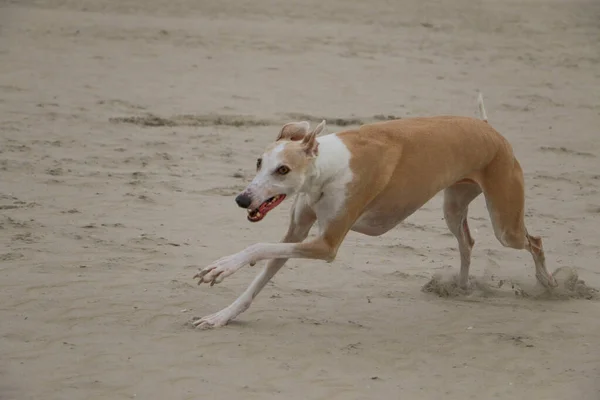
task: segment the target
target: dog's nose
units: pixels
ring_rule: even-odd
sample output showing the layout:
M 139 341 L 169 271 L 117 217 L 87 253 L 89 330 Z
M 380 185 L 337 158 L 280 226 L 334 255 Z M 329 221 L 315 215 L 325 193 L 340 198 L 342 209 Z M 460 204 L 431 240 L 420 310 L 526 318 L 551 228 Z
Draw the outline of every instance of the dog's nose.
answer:
M 252 201 L 252 200 L 248 194 L 242 193 L 235 198 L 235 200 L 239 207 L 247 209 L 250 205 Z

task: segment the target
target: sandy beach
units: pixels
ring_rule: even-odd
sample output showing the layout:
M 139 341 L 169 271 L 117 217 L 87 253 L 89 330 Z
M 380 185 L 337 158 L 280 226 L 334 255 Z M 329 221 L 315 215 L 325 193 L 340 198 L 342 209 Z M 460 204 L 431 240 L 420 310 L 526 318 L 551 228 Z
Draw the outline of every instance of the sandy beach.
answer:
M 0 400 L 178 399 L 449 399 L 599 400 L 600 391 L 600 90 L 600 3 L 591 0 L 393 1 L 152 0 L 12 0 L 0 4 Z M 538 286 L 529 253 L 505 248 L 494 238 L 483 196 L 470 207 L 470 225 L 476 242 L 471 267 L 475 290 L 458 294 L 449 284 L 460 266 L 457 244 L 443 220 L 441 193 L 390 233 L 375 238 L 350 232 L 333 263 L 291 259 L 244 314 L 223 329 L 194 330 L 189 321 L 227 307 L 246 287 L 264 264 L 244 268 L 215 287 L 197 286 L 192 277 L 197 269 L 253 243 L 278 241 L 286 231 L 291 201 L 286 201 L 258 224 L 251 224 L 233 198 L 253 178 L 255 159 L 288 121 L 308 118 L 313 125 L 325 117 L 327 134 L 389 116 L 406 117 L 442 114 L 476 116 L 477 90 L 484 95 L 490 123 L 510 141 L 526 175 L 526 219 L 530 232 L 543 237 L 549 271 L 555 271 L 561 287 L 550 293 Z

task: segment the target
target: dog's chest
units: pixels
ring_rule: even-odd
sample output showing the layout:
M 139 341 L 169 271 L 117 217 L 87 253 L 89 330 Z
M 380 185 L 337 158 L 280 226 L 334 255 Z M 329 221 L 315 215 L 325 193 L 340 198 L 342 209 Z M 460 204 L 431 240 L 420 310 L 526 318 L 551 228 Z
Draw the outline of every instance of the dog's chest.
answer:
M 329 225 L 332 220 L 336 218 L 343 210 L 346 199 L 345 198 L 346 191 L 344 185 L 331 185 L 323 190 L 304 194 L 306 201 L 317 216 L 317 224 L 321 232 Z

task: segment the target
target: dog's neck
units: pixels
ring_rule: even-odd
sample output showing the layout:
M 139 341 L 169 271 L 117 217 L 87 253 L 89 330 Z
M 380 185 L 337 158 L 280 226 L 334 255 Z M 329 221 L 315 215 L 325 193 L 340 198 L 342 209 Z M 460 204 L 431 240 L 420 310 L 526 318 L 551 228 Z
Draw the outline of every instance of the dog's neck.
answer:
M 319 143 L 318 154 L 312 162 L 307 171 L 307 177 L 303 186 L 300 192 L 320 197 L 321 193 L 331 182 L 347 182 L 351 177 L 351 172 L 349 164 L 351 153 L 345 145 L 336 134 L 330 134 L 318 138 Z

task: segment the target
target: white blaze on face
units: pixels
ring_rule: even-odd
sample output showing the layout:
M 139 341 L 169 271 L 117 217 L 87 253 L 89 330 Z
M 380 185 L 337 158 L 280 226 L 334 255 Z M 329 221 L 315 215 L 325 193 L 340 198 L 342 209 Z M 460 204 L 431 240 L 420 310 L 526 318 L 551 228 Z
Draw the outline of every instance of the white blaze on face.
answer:
M 273 173 L 274 169 L 278 167 L 279 161 L 279 155 L 283 149 L 283 142 L 267 153 L 263 154 L 261 166 L 251 184 L 255 190 L 259 190 L 272 185 L 276 183 L 273 179 Z

